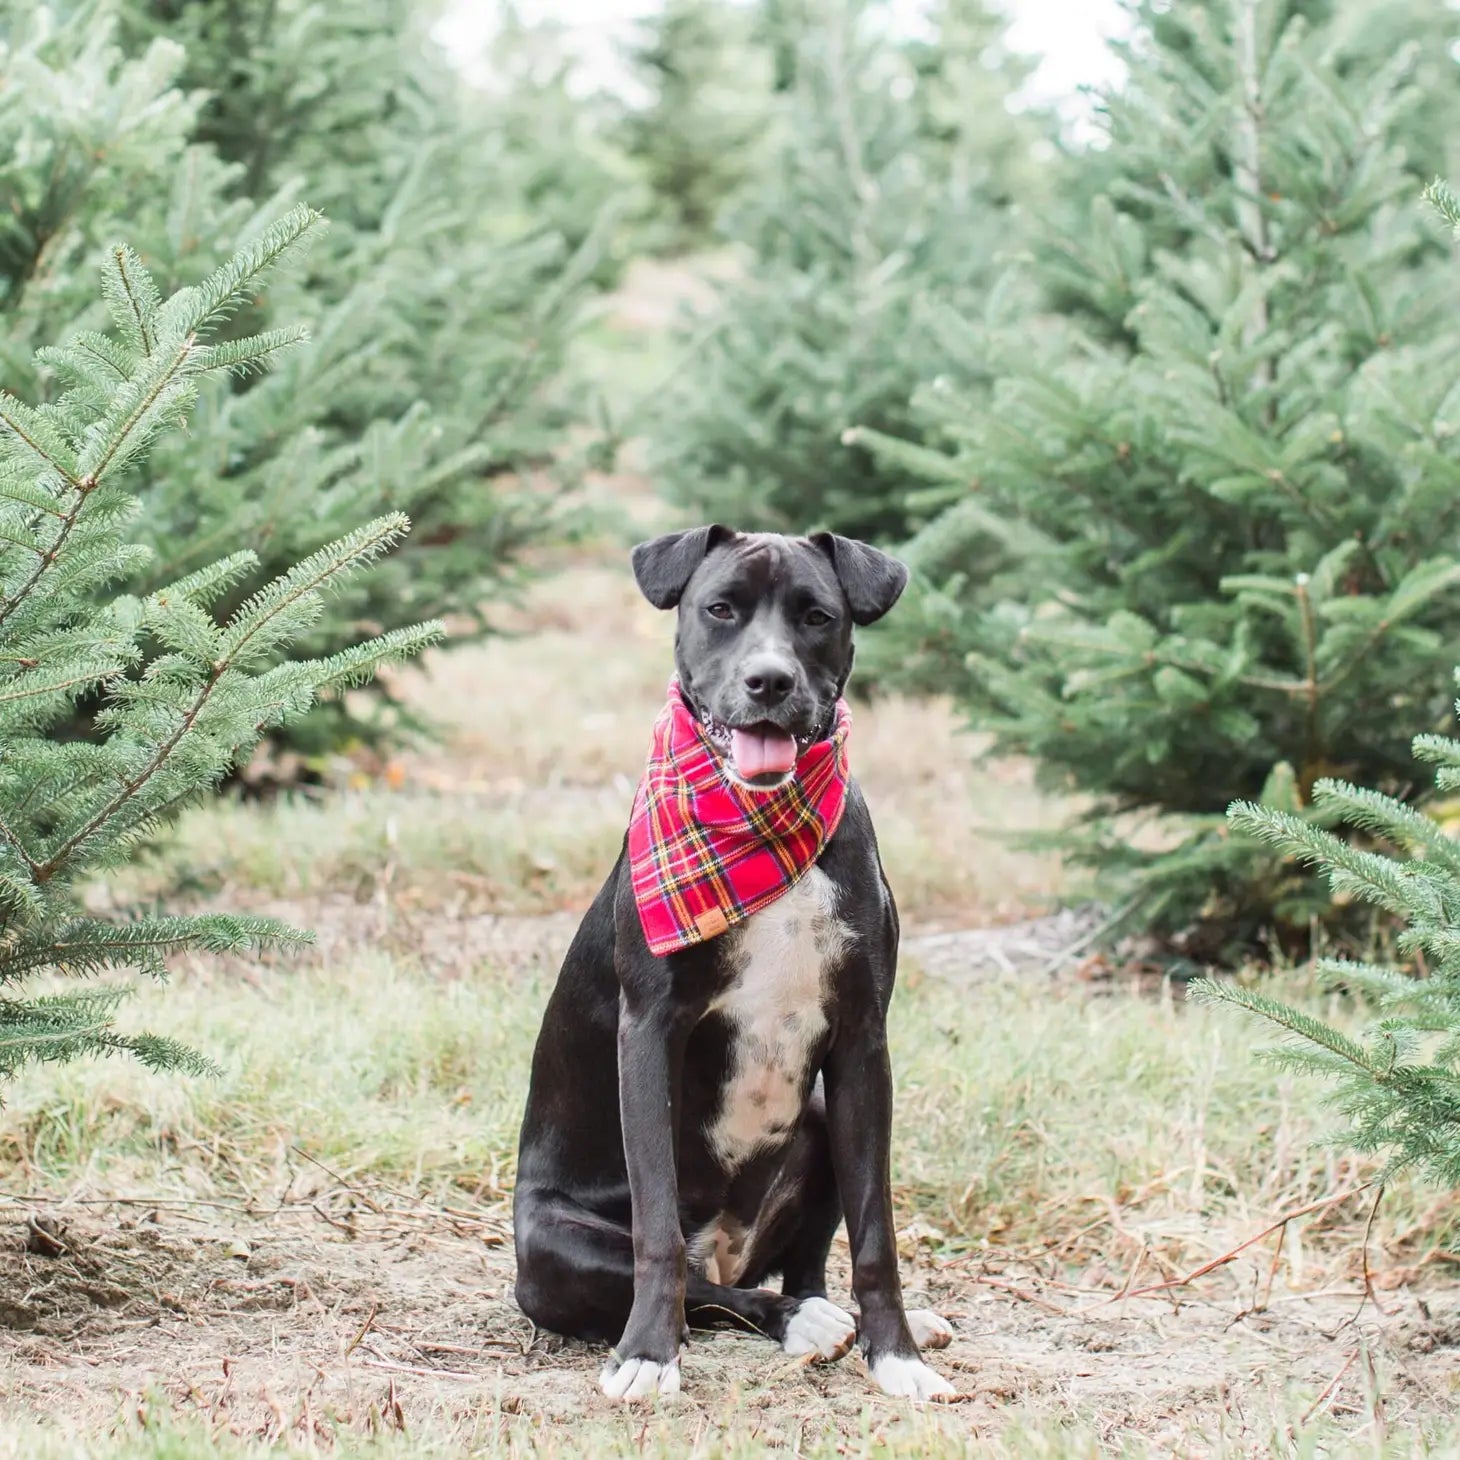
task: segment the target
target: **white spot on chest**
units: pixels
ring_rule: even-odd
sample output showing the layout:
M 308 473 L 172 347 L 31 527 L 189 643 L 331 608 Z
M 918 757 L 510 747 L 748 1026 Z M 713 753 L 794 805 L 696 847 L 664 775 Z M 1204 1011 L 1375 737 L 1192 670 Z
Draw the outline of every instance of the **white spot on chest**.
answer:
M 736 976 L 710 1008 L 728 1021 L 732 1032 L 729 1071 L 718 1113 L 706 1134 L 713 1152 L 732 1171 L 763 1146 L 788 1139 L 800 1117 L 807 1064 L 828 1026 L 823 1006 L 827 973 L 842 957 L 852 933 L 836 916 L 837 889 L 825 872 L 813 866 L 789 893 L 749 919 L 731 935 L 737 939 L 729 953 Z

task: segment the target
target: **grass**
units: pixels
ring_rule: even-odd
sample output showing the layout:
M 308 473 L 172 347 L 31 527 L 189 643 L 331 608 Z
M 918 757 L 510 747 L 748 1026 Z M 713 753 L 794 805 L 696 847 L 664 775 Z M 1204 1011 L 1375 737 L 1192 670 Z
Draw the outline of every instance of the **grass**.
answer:
M 16 1087 L 0 1122 L 0 1163 L 43 1186 L 115 1190 L 128 1183 L 159 1192 L 252 1195 L 275 1186 L 296 1145 L 337 1169 L 436 1191 L 448 1187 L 501 1196 L 501 1171 L 509 1166 L 542 987 L 515 985 L 486 969 L 480 978 L 443 982 L 423 975 L 419 965 L 362 950 L 347 961 L 252 970 L 245 980 L 237 967 L 208 963 L 179 978 L 166 993 L 147 991 L 129 1011 L 129 1019 L 175 1035 L 206 1051 L 223 1069 L 215 1079 L 185 1080 L 151 1074 L 130 1061 L 103 1061 L 50 1068 Z
M 961 1281 L 1010 1284 L 1052 1307 L 1093 1302 L 1096 1314 L 1070 1330 L 1101 1349 L 1105 1308 L 1092 1298 L 1193 1270 L 1265 1226 L 1274 1214 L 1363 1181 L 1367 1169 L 1314 1143 L 1334 1127 L 1315 1084 L 1275 1076 L 1254 1060 L 1243 1024 L 1127 990 L 1102 996 L 1010 978 L 962 988 L 909 971 L 891 1021 L 897 1092 L 894 1202 L 911 1283 L 939 1291 L 956 1312 Z M 314 1196 L 335 1186 L 505 1218 L 528 1058 L 548 980 L 540 973 L 483 963 L 465 977 L 441 979 L 419 961 L 360 948 L 345 956 L 252 968 L 212 960 L 181 971 L 172 990 L 143 992 L 132 1018 L 198 1044 L 223 1066 L 216 1080 L 175 1080 L 117 1061 L 43 1069 L 15 1088 L 0 1121 L 0 1163 L 8 1191 L 272 1204 L 287 1190 Z M 568 1422 L 484 1378 L 454 1399 L 411 1404 L 402 1435 L 376 1406 L 321 1410 L 316 1429 L 300 1428 L 298 1395 L 286 1367 L 272 1392 L 284 1418 L 253 1420 L 240 1433 L 175 1387 L 116 1396 L 106 1432 L 41 1422 L 15 1406 L 0 1427 L 0 1456 L 244 1457 L 268 1452 L 260 1437 L 343 1455 L 750 1455 L 792 1421 L 759 1389 L 749 1409 L 714 1384 L 694 1408 L 627 1420 L 596 1409 Z M 1171 1433 L 1206 1453 L 1226 1419 L 1210 1402 L 1119 1417 L 1104 1402 L 1065 1403 L 1039 1386 L 992 1378 L 1000 1399 L 940 1415 L 856 1406 L 806 1423 L 800 1453 L 809 1456 L 1171 1454 Z M 1353 1310 L 1367 1196 L 1330 1208 L 1207 1293 L 1222 1302 L 1265 1272 L 1280 1294 L 1341 1289 Z M 1303 1420 L 1321 1387 L 1294 1374 L 1246 1401 L 1243 1445 L 1323 1455 L 1361 1426 L 1324 1414 Z M 1454 1245 L 1454 1214 L 1415 1182 L 1392 1184 L 1370 1243 L 1375 1270 L 1388 1271 Z M 1011 1338 L 1042 1351 L 1041 1312 L 1013 1302 L 1006 1314 L 972 1324 L 973 1371 L 983 1377 Z M 1370 1454 L 1446 1454 L 1440 1422 L 1423 1413 Z M 1098 1352 L 1113 1376 L 1129 1364 L 1138 1390 L 1147 1360 Z M 501 1291 L 509 1270 L 503 1249 L 487 1288 Z M 1222 1324 L 1193 1342 L 1221 1355 Z M 430 1284 L 417 1303 L 425 1326 L 438 1299 Z M 370 1291 L 390 1310 L 390 1290 L 373 1276 Z M 1188 1309 L 1174 1308 L 1163 1321 L 1180 1329 Z M 576 1360 L 588 1388 L 594 1357 Z M 494 1332 L 493 1310 L 472 1320 Z
M 954 1315 L 960 1336 L 946 1358 L 972 1402 L 923 1414 L 873 1398 L 851 1359 L 831 1370 L 788 1373 L 755 1340 L 696 1340 L 685 1363 L 696 1388 L 688 1404 L 627 1416 L 594 1399 L 595 1351 L 521 1345 L 506 1237 L 515 1143 L 536 1024 L 574 918 L 611 861 L 668 664 L 670 622 L 638 601 L 622 566 L 588 563 L 559 574 L 505 622 L 513 635 L 461 651 L 403 683 L 444 722 L 444 746 L 400 757 L 385 784 L 313 800 L 216 804 L 192 813 L 160 854 L 89 890 L 93 905 L 118 909 L 155 899 L 271 909 L 321 930 L 320 945 L 291 960 L 187 959 L 169 989 L 142 988 L 123 1021 L 186 1039 L 220 1063 L 217 1079 L 182 1081 L 117 1061 L 35 1069 L 10 1089 L 0 1119 L 0 1207 L 14 1232 L 40 1202 L 76 1223 L 75 1267 L 1 1246 L 0 1297 L 40 1311 L 34 1331 L 4 1329 L 0 1456 L 232 1460 L 282 1449 L 388 1459 L 476 1454 L 753 1456 L 773 1443 L 807 1456 L 1285 1454 L 1445 1454 L 1454 1377 L 1443 1355 L 1460 1326 L 1438 1281 L 1456 1244 L 1454 1205 L 1406 1178 L 1390 1183 L 1368 1246 L 1390 1319 L 1354 1323 L 1369 1194 L 1327 1207 L 1180 1294 L 1120 1301 L 1123 1292 L 1180 1278 L 1308 1202 L 1364 1183 L 1373 1170 L 1321 1141 L 1336 1129 L 1318 1087 L 1255 1061 L 1251 1024 L 1172 995 L 1027 977 L 934 977 L 906 958 L 890 1024 L 897 1087 L 893 1190 L 907 1284 Z M 1024 767 L 981 760 L 944 703 L 892 699 L 857 707 L 853 757 L 876 815 L 888 870 L 909 925 L 985 925 L 1027 916 L 1070 888 L 1055 860 L 1012 850 L 1011 828 L 1056 826 L 1063 809 L 1038 797 Z M 1288 974 L 1283 994 L 1348 1025 L 1361 1013 Z M 430 1337 L 470 1371 L 455 1378 L 418 1346 Z M 1403 1294 L 1429 1281 L 1425 1319 Z
M 319 799 L 290 795 L 241 815 L 226 802 L 200 809 L 186 819 L 179 835 L 149 864 L 133 869 L 119 881 L 119 896 L 167 895 L 172 888 L 198 894 L 306 900 L 341 893 L 365 903 L 386 891 L 416 907 L 455 912 L 539 913 L 581 905 L 616 857 L 632 793 L 611 787 L 602 789 L 537 787 L 494 794 L 426 789 L 396 792 L 375 788 Z
M 1253 1057 L 1250 1026 L 1236 1017 L 1130 992 L 1098 997 L 1025 979 L 995 979 L 968 989 L 912 973 L 894 1001 L 890 1027 L 897 1084 L 896 1190 L 900 1222 L 945 1256 L 985 1248 L 1056 1251 L 1069 1263 L 1121 1248 L 1133 1227 L 1163 1262 L 1198 1262 L 1268 1214 L 1362 1182 L 1367 1168 L 1319 1143 L 1334 1126 L 1316 1083 L 1274 1073 Z M 166 990 L 143 990 L 126 1020 L 195 1044 L 223 1067 L 219 1078 L 181 1081 L 120 1060 L 42 1068 L 16 1087 L 0 1119 L 0 1167 L 40 1189 L 122 1189 L 256 1197 L 277 1185 L 296 1146 L 341 1172 L 445 1199 L 503 1200 L 508 1190 L 532 1044 L 549 985 L 542 972 L 480 964 L 465 977 L 437 978 L 416 959 L 360 948 L 346 955 L 243 969 L 231 962 L 201 961 Z M 1421 1184 L 1392 1182 L 1379 1231 L 1448 1246 L 1454 1229 Z M 1330 999 L 1324 1012 L 1343 1023 L 1350 1017 Z
M 34 1426 L 0 1438 L 0 1460 L 254 1460 L 281 1452 L 338 1455 L 343 1460 L 452 1460 L 465 1455 L 578 1457 L 588 1455 L 668 1460 L 752 1460 L 767 1453 L 767 1444 L 751 1422 L 730 1409 L 702 1416 L 692 1435 L 674 1421 L 656 1417 L 590 1422 L 568 1437 L 545 1441 L 530 1422 L 488 1404 L 449 1443 L 405 1432 L 365 1439 L 327 1429 L 303 1442 L 246 1440 L 194 1423 L 178 1423 L 164 1404 L 120 1417 L 117 1428 L 105 1438 L 86 1437 Z M 1097 1456 L 1149 1460 L 1175 1454 L 1168 1441 L 1148 1442 L 1136 1437 L 1113 1441 L 1093 1424 L 1016 1415 L 998 1436 L 975 1432 L 956 1419 L 935 1414 L 870 1425 L 852 1438 L 809 1438 L 795 1449 L 806 1460 L 956 1460 L 1097 1460 Z M 1361 1447 L 1349 1445 L 1342 1427 L 1328 1422 L 1298 1433 L 1299 1407 L 1267 1416 L 1259 1429 L 1234 1432 L 1222 1453 L 1282 1454 L 1296 1460 L 1355 1453 L 1379 1460 L 1460 1455 L 1449 1425 L 1438 1419 L 1418 1433 L 1381 1437 Z

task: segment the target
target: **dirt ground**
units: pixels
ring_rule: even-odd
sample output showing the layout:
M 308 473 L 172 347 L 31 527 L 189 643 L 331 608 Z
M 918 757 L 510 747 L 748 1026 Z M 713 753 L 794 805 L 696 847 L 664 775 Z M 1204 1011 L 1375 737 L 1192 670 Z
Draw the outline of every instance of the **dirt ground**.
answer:
M 510 1233 L 504 1214 L 430 1209 L 384 1191 L 345 1186 L 301 1160 L 298 1188 L 269 1211 L 38 1204 L 23 1218 L 12 1203 L 0 1233 L 0 1362 L 7 1410 L 66 1415 L 77 1425 L 102 1427 L 161 1403 L 237 1434 L 296 1440 L 332 1437 L 335 1428 L 416 1430 L 448 1419 L 476 1433 L 485 1419 L 527 1421 L 538 1438 L 569 1443 L 585 1417 L 618 1421 L 620 1412 L 596 1390 L 601 1351 L 535 1332 L 511 1301 Z M 918 1254 L 904 1269 L 909 1293 L 949 1316 L 957 1337 L 938 1363 L 966 1398 L 947 1418 L 968 1437 L 999 1430 L 1009 1408 L 1092 1415 L 1104 1439 L 1135 1435 L 1189 1454 L 1192 1414 L 1205 1411 L 1236 1453 L 1260 1448 L 1295 1385 L 1314 1393 L 1309 1410 L 1387 1428 L 1451 1404 L 1460 1375 L 1460 1295 L 1389 1292 L 1361 1305 L 1358 1284 L 1318 1293 L 1263 1292 L 1266 1250 L 1192 1287 L 1120 1299 L 1121 1288 L 1146 1284 L 1135 1272 L 1076 1290 L 1029 1262 L 995 1252 L 941 1262 Z M 685 1356 L 685 1396 L 664 1404 L 677 1416 L 718 1424 L 730 1399 L 767 1445 L 794 1444 L 808 1426 L 854 1438 L 872 1421 L 897 1421 L 907 1406 L 874 1396 L 859 1360 L 806 1367 L 750 1335 L 695 1335 Z

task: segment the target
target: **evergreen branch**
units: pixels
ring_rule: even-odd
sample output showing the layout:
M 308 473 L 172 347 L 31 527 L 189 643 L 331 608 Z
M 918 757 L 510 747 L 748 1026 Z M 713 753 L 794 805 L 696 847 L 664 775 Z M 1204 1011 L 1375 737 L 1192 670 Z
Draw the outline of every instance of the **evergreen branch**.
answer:
M 366 643 L 341 652 L 321 662 L 319 676 L 315 681 L 318 689 L 339 689 L 358 685 L 374 675 L 380 668 L 414 656 L 440 642 L 446 635 L 446 625 L 438 619 L 423 624 L 390 631 Z
M 37 429 L 39 420 L 35 413 L 12 397 L 0 394 L 0 425 L 28 449 L 49 468 L 53 470 L 74 488 L 80 488 L 81 482 L 75 473 L 59 460 L 53 450 L 47 450 L 38 438 L 45 432 Z
M 146 358 L 152 355 L 155 344 L 149 326 L 156 314 L 155 285 L 150 291 L 152 299 L 143 298 L 149 291 L 142 287 L 141 279 L 134 282 L 128 270 L 134 267 L 150 285 L 150 277 L 132 249 L 125 245 L 115 245 L 111 251 L 111 261 L 115 270 L 114 281 L 108 272 L 104 273 L 103 287 L 118 304 L 129 311 L 140 351 Z
M 70 537 L 95 483 L 75 482 L 76 499 L 56 530 L 50 548 L 45 549 L 34 571 L 9 598 L 0 603 L 0 623 L 4 623 L 29 596 L 50 568 Z
M 296 603 L 322 588 L 331 578 L 384 550 L 408 530 L 409 520 L 399 513 L 386 515 L 311 556 L 240 609 L 233 622 L 244 630 L 212 665 L 201 689 L 175 727 L 135 776 L 124 779 L 120 789 L 84 825 L 66 838 L 35 871 L 36 881 L 44 883 L 53 878 L 79 846 L 83 845 L 147 785 L 194 727 L 221 680 L 249 644 L 264 627 Z
M 1327 1050 L 1367 1076 L 1378 1079 L 1388 1075 L 1389 1070 L 1374 1063 L 1360 1045 L 1310 1016 L 1266 996 L 1235 984 L 1203 978 L 1192 982 L 1188 996 L 1195 1002 L 1206 1004 L 1230 1004 L 1267 1019 L 1297 1037 Z
M 1347 990 L 1360 989 L 1377 998 L 1386 1006 L 1414 1000 L 1424 987 L 1416 978 L 1392 968 L 1335 958 L 1318 960 L 1316 968 L 1321 986 L 1329 990 Z
M 1417 565 L 1393 593 L 1384 614 L 1362 642 L 1350 652 L 1344 664 L 1324 681 L 1322 688 L 1325 695 L 1330 695 L 1361 667 L 1370 661 L 1369 656 L 1388 633 L 1445 590 L 1460 583 L 1460 564 L 1439 560 Z M 1406 589 L 1406 582 L 1417 576 L 1422 578 L 1421 587 Z
M 1444 179 L 1436 176 L 1424 190 L 1423 198 L 1450 227 L 1460 237 L 1460 201 Z
M 138 424 L 180 372 L 193 343 L 191 336 L 185 340 L 169 368 L 162 372 L 152 388 L 135 405 L 125 420 L 114 429 L 99 461 L 80 477 L 62 470 L 76 495 L 76 500 L 64 517 L 48 549 L 44 552 L 31 575 L 0 608 L 0 626 L 6 621 L 18 605 L 27 598 L 64 549 L 91 494 L 98 486 L 107 469 Z
M 258 567 L 258 554 L 250 549 L 244 549 L 227 556 L 172 582 L 155 593 L 153 597 L 164 602 L 171 596 L 183 597 L 205 605 L 212 597 L 237 583 L 252 569 Z
M 217 1077 L 221 1072 L 220 1067 L 214 1062 L 182 1042 L 167 1037 L 144 1034 L 131 1035 L 110 1035 L 105 1042 L 110 1049 L 130 1054 L 146 1067 L 156 1072 L 182 1071 L 197 1077 Z
M 37 684 L 26 678 L 12 682 L 16 687 L 0 691 L 0 704 L 13 703 L 73 689 L 93 686 L 121 672 L 116 665 L 104 667 Z
M 51 880 L 75 851 L 98 831 L 149 782 L 167 761 L 197 721 L 221 678 L 224 669 L 215 666 L 175 729 L 161 744 L 136 776 L 123 779 L 119 791 L 79 829 L 66 838 L 57 849 L 35 868 L 35 880 L 43 884 Z
M 88 491 L 99 484 L 110 465 L 136 428 L 159 399 L 181 374 L 195 343 L 195 336 L 189 335 L 184 339 L 166 370 L 160 373 L 152 386 L 134 405 L 128 415 L 111 434 L 110 439 L 99 460 L 83 480 L 83 485 L 89 483 Z
M 313 942 L 313 935 L 272 918 L 209 915 L 141 919 L 131 924 L 84 920 L 68 923 L 29 946 L 24 940 L 7 949 L 4 962 L 6 980 L 47 967 L 70 973 L 91 973 L 116 964 L 120 960 L 152 962 L 157 956 L 193 947 L 221 955 L 264 946 L 305 946 Z
M 83 479 L 73 483 L 75 501 L 63 517 L 49 548 L 42 553 L 34 570 L 13 595 L 0 604 L 0 625 L 4 624 L 18 606 L 27 599 L 41 579 L 56 561 L 58 555 L 65 546 L 95 485 L 94 481 Z
M 246 372 L 249 366 L 260 364 L 268 357 L 308 341 L 309 333 L 303 326 L 270 330 L 246 338 L 203 347 L 197 351 L 197 362 L 199 370 Z
M 75 1043 L 80 1046 L 93 1045 L 111 1028 L 110 1018 L 86 1024 L 69 1025 L 50 1033 L 37 1032 L 28 1026 L 13 1036 L 0 1036 L 0 1071 L 6 1070 L 10 1065 L 4 1058 L 4 1050 L 18 1048 L 27 1051 L 46 1044 Z M 22 1005 L 22 1009 L 29 1009 L 34 1005 Z M 34 1058 L 42 1057 L 38 1053 Z
M 1451 737 L 1434 734 L 1423 734 L 1416 737 L 1411 743 L 1412 750 L 1416 758 L 1427 762 L 1451 767 L 1460 766 L 1460 742 Z
M 41 555 L 44 551 L 33 535 L 25 532 L 22 528 L 0 525 L 0 542 L 5 542 L 26 552 Z M 64 513 L 57 513 L 61 516 L 64 521 Z
M 116 376 L 119 381 L 124 383 L 132 377 L 118 357 L 119 353 L 107 338 L 84 330 L 69 342 L 68 348 L 84 354 Z
M 1422 848 L 1430 858 L 1460 873 L 1460 846 L 1432 820 L 1408 805 L 1382 793 L 1328 778 L 1316 782 L 1312 789 L 1313 805 L 1340 812 L 1346 824 L 1387 837 L 1406 848 Z
M 65 515 L 64 511 L 55 505 L 54 500 L 45 497 L 20 482 L 11 481 L 0 486 L 0 498 L 13 502 L 32 511 L 62 519 Z M 19 543 L 19 539 L 6 533 L 7 540 Z
M 301 203 L 272 224 L 252 243 L 239 250 L 190 293 L 183 292 L 192 311 L 190 333 L 199 334 L 214 322 L 285 253 L 310 235 L 317 233 L 323 225 L 323 215 Z
M 38 865 L 16 833 L 0 817 L 0 835 L 5 839 L 33 876 L 37 870 Z
M 1429 913 L 1434 911 L 1434 895 L 1394 860 L 1357 849 L 1291 813 L 1245 802 L 1235 802 L 1228 809 L 1228 820 L 1234 828 L 1246 832 L 1309 865 L 1323 869 L 1333 886 L 1361 891 L 1400 916 L 1413 915 L 1417 909 Z
M 380 517 L 314 553 L 243 605 L 229 622 L 237 636 L 230 636 L 224 663 L 234 662 L 255 638 L 282 613 L 325 586 L 332 578 L 386 550 L 410 530 L 409 519 L 402 513 L 391 513 Z

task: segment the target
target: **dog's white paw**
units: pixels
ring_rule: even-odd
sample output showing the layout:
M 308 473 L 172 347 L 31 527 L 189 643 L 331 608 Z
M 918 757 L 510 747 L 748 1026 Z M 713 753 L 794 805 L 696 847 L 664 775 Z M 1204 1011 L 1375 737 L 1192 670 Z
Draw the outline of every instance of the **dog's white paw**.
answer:
M 931 1310 L 915 1309 L 906 1311 L 906 1317 L 911 1334 L 919 1349 L 940 1349 L 948 1346 L 953 1337 L 953 1328 L 942 1316 Z
M 792 1356 L 811 1355 L 822 1360 L 837 1360 L 848 1352 L 856 1336 L 855 1320 L 848 1313 L 821 1297 L 811 1297 L 803 1300 L 788 1321 L 783 1341 L 784 1352 Z
M 950 1384 L 919 1359 L 888 1354 L 879 1358 L 871 1364 L 870 1369 L 873 1379 L 884 1392 L 893 1396 L 923 1401 L 953 1396 L 956 1392 Z
M 606 1366 L 599 1380 L 605 1396 L 625 1400 L 676 1394 L 680 1392 L 680 1363 L 678 1357 L 664 1364 L 649 1359 L 631 1358 L 612 1369 Z

